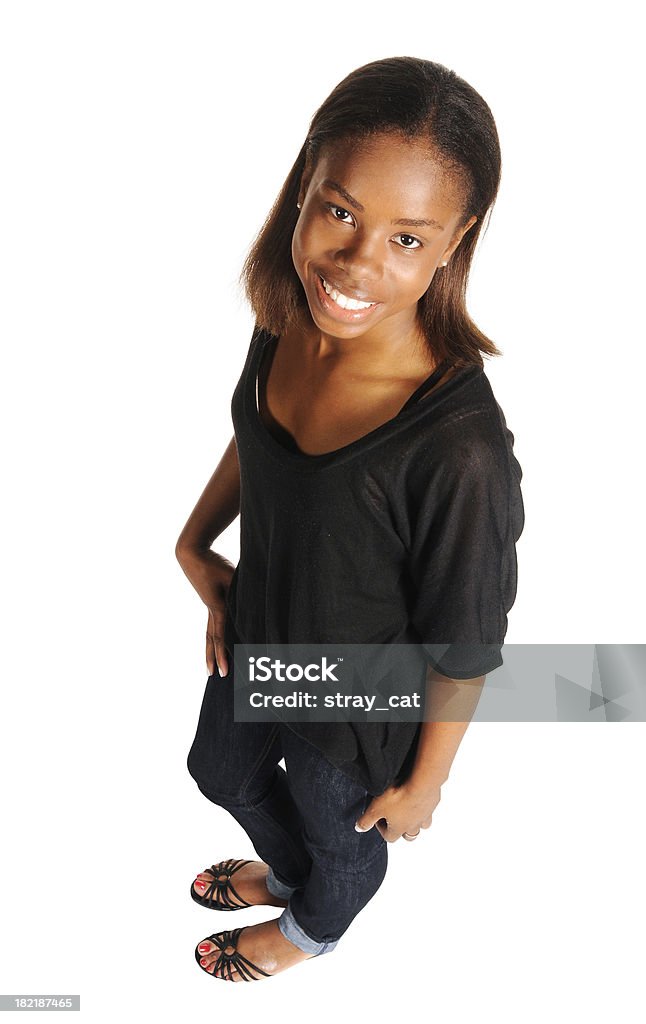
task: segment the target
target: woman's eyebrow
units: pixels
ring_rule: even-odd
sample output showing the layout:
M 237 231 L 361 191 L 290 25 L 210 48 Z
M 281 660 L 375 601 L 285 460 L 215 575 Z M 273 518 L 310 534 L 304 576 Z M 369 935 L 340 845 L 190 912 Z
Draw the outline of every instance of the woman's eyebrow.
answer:
M 331 179 L 325 178 L 321 184 L 326 187 L 334 191 L 347 201 L 347 203 L 359 212 L 364 212 L 365 207 L 357 200 L 339 183 Z M 429 227 L 438 230 L 444 230 L 444 226 L 434 219 L 421 219 L 402 218 L 391 221 L 392 225 L 397 225 L 419 227 Z

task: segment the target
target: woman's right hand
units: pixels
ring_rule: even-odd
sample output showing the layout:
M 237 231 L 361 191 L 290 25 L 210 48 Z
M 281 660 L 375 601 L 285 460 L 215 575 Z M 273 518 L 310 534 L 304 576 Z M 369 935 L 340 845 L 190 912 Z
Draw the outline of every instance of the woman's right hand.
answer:
M 206 551 L 183 551 L 179 560 L 185 574 L 207 607 L 208 613 L 206 636 L 206 662 L 209 676 L 214 674 L 216 662 L 221 676 L 228 675 L 228 659 L 224 641 L 224 632 L 226 617 L 226 597 L 236 568 L 225 558 L 210 549 Z

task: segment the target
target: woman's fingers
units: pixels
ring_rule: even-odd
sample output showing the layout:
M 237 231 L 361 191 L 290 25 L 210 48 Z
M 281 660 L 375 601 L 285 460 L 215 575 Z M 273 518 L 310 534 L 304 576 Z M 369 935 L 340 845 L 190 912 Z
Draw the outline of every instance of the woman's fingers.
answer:
M 209 608 L 206 635 L 206 662 L 209 675 L 213 675 L 217 664 L 219 674 L 225 677 L 228 673 L 228 659 L 223 634 L 224 617 L 216 614 Z
M 217 641 L 216 630 L 212 611 L 209 608 L 206 633 L 206 657 L 207 669 L 210 676 L 214 674 L 217 660 Z
M 209 616 L 206 633 L 206 664 L 209 677 L 214 674 L 215 670 L 216 657 L 215 648 L 215 640 L 213 635 L 210 614 Z
M 400 837 L 401 833 L 398 833 L 387 819 L 382 818 L 374 824 L 375 826 L 385 840 L 390 843 L 395 842 Z
M 226 649 L 223 639 L 216 642 L 216 654 L 220 675 L 225 678 L 228 674 L 228 661 Z

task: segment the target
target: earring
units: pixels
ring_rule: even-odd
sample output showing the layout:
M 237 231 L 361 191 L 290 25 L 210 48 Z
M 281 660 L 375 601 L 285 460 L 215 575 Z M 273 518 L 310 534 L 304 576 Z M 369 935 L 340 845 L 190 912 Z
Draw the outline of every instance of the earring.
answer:
M 443 268 L 447 266 L 448 261 L 445 261 L 441 263 L 440 266 Z
M 297 207 L 300 211 L 301 207 L 301 204 L 299 203 L 297 203 Z

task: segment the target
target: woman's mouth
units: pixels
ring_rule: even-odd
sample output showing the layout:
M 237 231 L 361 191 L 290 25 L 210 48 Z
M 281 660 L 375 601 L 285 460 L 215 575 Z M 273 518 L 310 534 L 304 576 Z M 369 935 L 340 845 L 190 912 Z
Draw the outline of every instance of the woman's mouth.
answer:
M 381 303 L 375 302 L 365 302 L 345 295 L 326 281 L 322 276 L 316 273 L 316 287 L 319 300 L 324 310 L 332 315 L 337 319 L 351 322 L 364 319 Z

